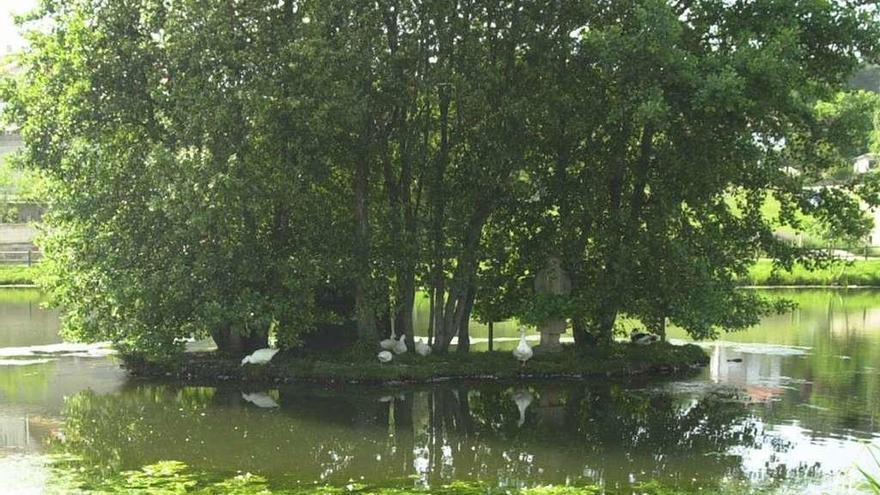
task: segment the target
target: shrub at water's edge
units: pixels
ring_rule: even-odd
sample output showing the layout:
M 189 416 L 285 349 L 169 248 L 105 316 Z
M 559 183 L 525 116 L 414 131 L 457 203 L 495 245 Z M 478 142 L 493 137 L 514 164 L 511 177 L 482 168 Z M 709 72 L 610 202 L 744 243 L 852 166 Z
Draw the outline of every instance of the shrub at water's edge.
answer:
M 860 259 L 849 262 L 839 262 L 823 268 L 809 269 L 801 265 L 796 265 L 789 271 L 780 269 L 774 271 L 773 260 L 763 259 L 757 262 L 750 268 L 748 277 L 740 281 L 742 285 L 763 286 L 873 286 L 880 287 L 880 259 Z
M 13 265 L 0 265 L 0 285 L 33 285 L 36 283 L 37 273 L 37 266 Z
M 228 381 L 282 383 L 296 381 L 380 383 L 393 382 L 427 382 L 446 379 L 498 379 L 605 376 L 626 376 L 650 373 L 666 373 L 685 370 L 708 363 L 709 358 L 701 348 L 695 345 L 679 346 L 663 343 L 648 346 L 616 343 L 606 350 L 579 351 L 568 345 L 561 353 L 550 355 L 536 355 L 524 368 L 506 351 L 421 356 L 411 353 L 395 356 L 393 362 L 384 364 L 377 361 L 375 353 L 352 350 L 333 353 L 279 354 L 266 366 L 242 366 L 239 359 L 230 358 L 214 352 L 190 353 L 162 363 L 146 360 L 136 355 L 125 355 L 122 360 L 131 373 L 141 376 L 165 377 L 194 382 Z

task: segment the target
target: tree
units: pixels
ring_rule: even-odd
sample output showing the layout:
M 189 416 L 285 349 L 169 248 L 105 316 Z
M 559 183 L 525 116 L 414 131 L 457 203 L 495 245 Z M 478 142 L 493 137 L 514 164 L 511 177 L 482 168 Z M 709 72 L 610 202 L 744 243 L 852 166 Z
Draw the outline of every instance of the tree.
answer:
M 832 100 L 858 67 L 877 58 L 877 14 L 847 3 L 780 0 L 729 2 L 714 0 L 431 2 L 312 0 L 297 2 L 236 1 L 210 5 L 190 0 L 169 4 L 46 0 L 32 18 L 51 18 L 22 59 L 23 75 L 3 84 L 8 116 L 21 125 L 26 147 L 21 161 L 47 175 L 53 208 L 44 245 L 50 270 L 46 285 L 66 309 L 65 326 L 73 337 L 112 340 L 125 350 L 163 357 L 189 335 L 212 335 L 223 350 L 237 354 L 266 344 L 271 330 L 284 348 L 294 348 L 322 322 L 353 321 L 362 346 L 371 347 L 392 324 L 412 338 L 412 304 L 417 288 L 430 292 L 435 351 L 443 354 L 457 335 L 461 350 L 468 349 L 468 323 L 474 308 L 485 321 L 507 315 L 529 320 L 563 312 L 572 319 L 578 343 L 610 342 L 619 314 L 633 314 L 656 326 L 670 318 L 701 338 L 747 325 L 773 306 L 734 287 L 759 252 L 788 265 L 797 260 L 821 264 L 822 256 L 778 241 L 761 209 L 769 197 L 780 203 L 778 223 L 795 225 L 800 215 L 812 215 L 839 235 L 856 236 L 865 231 L 859 201 L 876 204 L 880 189 L 871 176 L 819 189 L 806 189 L 841 166 L 862 123 L 863 100 Z M 535 298 L 533 277 L 551 255 L 560 257 L 574 284 L 569 298 Z
M 50 32 L 32 34 L 32 48 L 22 60 L 29 68 L 7 93 L 11 114 L 23 124 L 25 162 L 46 172 L 51 181 L 52 212 L 48 217 L 49 234 L 43 241 L 50 274 L 45 286 L 65 309 L 65 328 L 70 337 L 112 340 L 123 349 L 161 358 L 185 336 L 211 334 L 223 350 L 239 354 L 266 345 L 269 327 L 276 327 L 281 345 L 295 345 L 301 329 L 310 328 L 315 317 L 313 288 L 329 278 L 346 280 L 333 245 L 351 245 L 346 233 L 323 228 L 313 220 L 339 209 L 331 175 L 315 157 L 293 69 L 308 63 L 296 55 L 301 18 L 288 6 L 267 7 L 255 1 L 231 10 L 227 4 L 209 9 L 197 2 L 183 2 L 172 10 L 148 2 L 123 5 L 84 1 L 43 4 L 43 13 L 57 20 Z
M 816 101 L 829 98 L 860 62 L 856 51 L 869 58 L 876 56 L 876 23 L 872 14 L 846 5 L 789 1 L 749 3 L 643 1 L 639 2 L 598 2 L 588 10 L 569 53 L 575 70 L 565 72 L 573 89 L 561 92 L 573 100 L 566 108 L 585 109 L 573 126 L 560 126 L 551 118 L 537 120 L 539 145 L 546 157 L 529 173 L 535 186 L 536 223 L 524 231 L 546 236 L 538 243 L 522 238 L 520 246 L 559 246 L 573 275 L 575 336 L 578 340 L 609 342 L 619 313 L 631 313 L 656 322 L 672 317 L 699 337 L 712 336 L 718 328 L 735 329 L 747 326 L 773 307 L 735 289 L 737 277 L 743 276 L 758 252 L 768 253 L 784 264 L 799 260 L 819 261 L 821 254 L 795 249 L 776 240 L 760 210 L 767 196 L 784 203 L 783 221 L 794 222 L 793 211 L 816 216 L 855 236 L 864 229 L 858 199 L 872 199 L 866 188 L 855 185 L 813 192 L 803 187 L 805 178 L 823 173 L 836 163 L 826 153 L 840 148 L 814 111 Z M 795 180 L 781 170 L 790 162 L 810 172 Z M 550 109 L 547 113 L 566 123 L 566 114 Z M 816 193 L 822 200 L 808 201 Z

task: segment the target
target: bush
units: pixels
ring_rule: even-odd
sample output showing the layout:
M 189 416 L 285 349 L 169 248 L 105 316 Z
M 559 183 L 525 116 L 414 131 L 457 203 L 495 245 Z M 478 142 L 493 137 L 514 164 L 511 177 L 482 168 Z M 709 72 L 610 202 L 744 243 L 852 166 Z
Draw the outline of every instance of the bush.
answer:
M 32 285 L 36 284 L 37 276 L 37 266 L 35 265 L 30 266 L 14 265 L 0 265 L 0 285 Z
M 743 285 L 795 286 L 802 285 L 833 286 L 880 286 L 880 259 L 858 260 L 836 263 L 826 268 L 810 270 L 801 265 L 795 265 L 791 271 L 779 270 L 774 270 L 772 260 L 761 259 L 750 270 L 748 278 L 743 281 Z

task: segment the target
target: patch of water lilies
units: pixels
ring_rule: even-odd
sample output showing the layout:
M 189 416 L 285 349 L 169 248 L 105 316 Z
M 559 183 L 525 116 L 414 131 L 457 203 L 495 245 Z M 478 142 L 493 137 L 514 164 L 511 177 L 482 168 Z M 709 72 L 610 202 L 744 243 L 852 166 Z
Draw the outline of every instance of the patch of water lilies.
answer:
M 427 486 L 419 483 L 415 479 L 407 478 L 376 484 L 350 481 L 336 485 L 322 483 L 278 482 L 253 473 L 236 473 L 224 476 L 199 472 L 180 461 L 161 461 L 135 470 L 125 471 L 112 475 L 100 474 L 100 468 L 90 470 L 81 465 L 79 458 L 68 456 L 57 456 L 52 464 L 53 476 L 46 493 L 113 495 L 117 494 L 146 495 L 162 494 L 227 495 L 418 495 L 426 494 L 457 495 L 628 495 L 636 493 L 640 495 L 688 495 L 707 492 L 702 489 L 696 491 L 664 486 L 655 481 L 616 488 L 596 485 L 567 486 L 563 485 L 542 485 L 530 487 L 496 486 L 477 481 L 456 481 L 448 484 Z M 742 493 L 742 487 L 728 488 L 720 487 L 711 493 Z

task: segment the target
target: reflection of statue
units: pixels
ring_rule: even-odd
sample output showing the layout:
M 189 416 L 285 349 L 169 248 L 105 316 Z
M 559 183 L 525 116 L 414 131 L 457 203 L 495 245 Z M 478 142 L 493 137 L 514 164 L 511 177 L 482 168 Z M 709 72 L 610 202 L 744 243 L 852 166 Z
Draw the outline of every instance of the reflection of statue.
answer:
M 537 274 L 535 281 L 535 293 L 557 296 L 568 295 L 571 291 L 571 280 L 563 268 L 561 259 L 555 256 L 550 256 L 547 260 L 547 266 Z M 560 335 L 566 331 L 566 320 L 558 317 L 549 319 L 540 323 L 538 329 L 541 334 L 541 338 L 539 350 L 543 352 L 560 350 L 561 346 L 559 342 Z
M 565 423 L 566 407 L 566 400 L 565 395 L 561 390 L 553 388 L 548 388 L 541 394 L 536 413 L 542 424 L 559 428 L 563 428 Z

